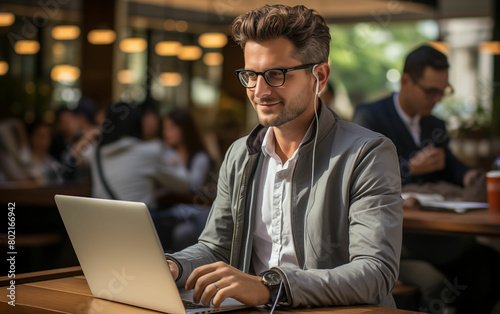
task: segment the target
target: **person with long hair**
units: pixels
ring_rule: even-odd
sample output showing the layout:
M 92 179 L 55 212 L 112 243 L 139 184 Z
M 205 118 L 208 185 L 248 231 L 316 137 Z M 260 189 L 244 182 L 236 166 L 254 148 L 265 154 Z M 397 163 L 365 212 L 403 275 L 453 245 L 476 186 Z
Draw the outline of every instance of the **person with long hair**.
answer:
M 142 202 L 146 204 L 150 211 L 161 241 L 165 244 L 170 240 L 163 235 L 163 229 L 168 229 L 169 226 L 165 226 L 165 221 L 159 208 L 156 193 L 159 187 L 164 187 L 176 193 L 189 193 L 189 188 L 184 176 L 175 169 L 164 163 L 163 154 L 163 146 L 161 141 L 144 141 L 143 136 L 143 115 L 144 111 L 141 106 L 122 102 L 113 103 L 107 110 L 105 117 L 98 128 L 87 136 L 82 137 L 81 141 L 75 145 L 72 152 L 76 160 L 81 160 L 90 163 L 92 184 L 92 197 L 108 199 Z
M 179 161 L 185 166 L 188 171 L 187 179 L 192 190 L 197 190 L 201 188 L 206 181 L 212 164 L 210 157 L 200 136 L 193 118 L 187 109 L 176 109 L 163 117 L 163 131 L 164 141 L 166 145 L 174 149 Z
M 172 232 L 172 249 L 177 250 L 195 243 L 205 224 L 208 213 L 210 208 L 207 196 L 208 190 L 207 184 L 213 174 L 211 171 L 213 167 L 213 163 L 200 136 L 193 118 L 187 109 L 176 109 L 163 117 L 163 134 L 164 142 L 167 148 L 165 154 L 165 160 L 168 165 L 173 168 L 180 169 L 185 169 L 185 179 L 196 199 L 201 201 L 197 201 L 192 204 L 177 204 L 170 208 L 171 214 L 175 217 L 176 225 Z

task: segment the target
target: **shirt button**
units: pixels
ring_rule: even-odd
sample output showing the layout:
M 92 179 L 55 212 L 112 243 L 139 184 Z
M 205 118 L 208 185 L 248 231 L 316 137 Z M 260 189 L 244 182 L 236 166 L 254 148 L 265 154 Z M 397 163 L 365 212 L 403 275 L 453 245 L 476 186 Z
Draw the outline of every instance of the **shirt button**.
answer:
M 278 217 L 280 213 L 279 210 L 276 210 L 275 212 L 275 216 Z

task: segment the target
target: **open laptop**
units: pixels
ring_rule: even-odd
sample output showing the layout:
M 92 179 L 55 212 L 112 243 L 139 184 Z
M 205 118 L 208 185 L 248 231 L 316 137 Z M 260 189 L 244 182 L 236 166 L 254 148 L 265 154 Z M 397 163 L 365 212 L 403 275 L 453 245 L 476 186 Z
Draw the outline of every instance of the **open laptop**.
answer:
M 79 197 L 60 195 L 55 195 L 55 201 L 72 244 L 89 286 L 94 296 L 101 298 L 168 313 L 178 314 L 191 313 L 207 313 L 239 309 L 247 306 L 233 299 L 225 299 L 220 308 L 208 307 L 192 303 L 192 293 L 179 292 L 173 279 L 154 225 L 147 207 L 144 203 Z

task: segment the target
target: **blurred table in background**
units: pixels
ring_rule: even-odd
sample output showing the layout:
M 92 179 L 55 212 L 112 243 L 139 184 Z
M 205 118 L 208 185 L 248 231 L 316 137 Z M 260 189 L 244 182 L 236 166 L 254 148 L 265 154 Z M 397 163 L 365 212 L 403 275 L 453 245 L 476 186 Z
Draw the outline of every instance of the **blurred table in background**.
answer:
M 31 182 L 14 182 L 10 183 L 4 183 L 0 184 L 0 203 L 5 204 L 15 201 L 16 207 L 23 206 L 55 207 L 54 195 L 59 194 L 78 196 L 91 196 L 91 187 L 89 183 L 83 184 L 48 185 L 40 185 L 39 183 Z
M 459 214 L 452 212 L 447 212 L 423 210 L 416 208 L 404 209 L 403 224 L 403 229 L 405 232 L 422 233 L 432 233 L 456 235 L 485 236 L 489 236 L 500 237 L 500 214 L 495 214 L 491 213 L 486 209 L 471 210 L 463 214 Z
M 8 237 L 15 236 L 15 250 L 19 258 L 16 267 L 17 273 L 23 273 L 77 265 L 77 260 L 68 238 L 54 200 L 54 195 L 59 194 L 82 196 L 91 196 L 91 184 L 40 185 L 34 182 L 14 182 L 0 184 L 0 202 L 4 208 L 14 213 L 15 222 L 14 233 L 7 234 L 7 223 L 0 230 L 0 246 L 2 250 L 7 249 Z M 7 260 L 3 258 L 0 262 L 1 269 L 8 269 Z M 7 211 L 5 213 L 5 222 L 7 222 Z

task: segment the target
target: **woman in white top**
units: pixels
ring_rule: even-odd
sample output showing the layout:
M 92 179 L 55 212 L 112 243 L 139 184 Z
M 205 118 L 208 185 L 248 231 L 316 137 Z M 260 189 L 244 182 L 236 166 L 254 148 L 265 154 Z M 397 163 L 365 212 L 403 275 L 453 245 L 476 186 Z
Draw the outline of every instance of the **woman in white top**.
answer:
M 162 143 L 158 141 L 142 141 L 142 108 L 136 105 L 119 102 L 113 104 L 108 108 L 105 119 L 103 120 L 97 133 L 93 135 L 89 145 L 79 149 L 82 155 L 90 162 L 92 182 L 92 197 L 144 202 L 152 212 L 157 209 L 157 201 L 155 197 L 155 192 L 158 186 L 165 187 L 178 193 L 186 193 L 190 191 L 185 179 L 185 174 L 178 175 L 176 171 L 164 163 Z

